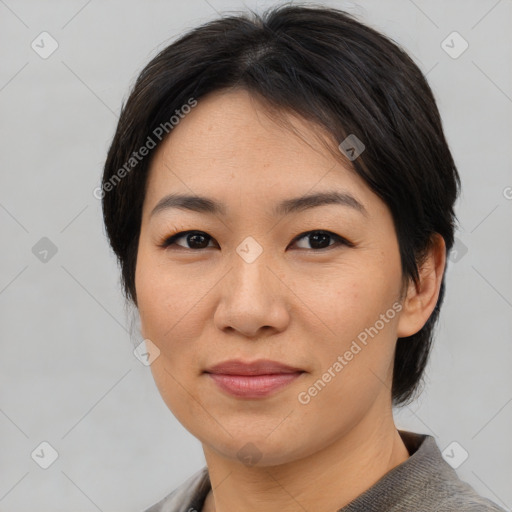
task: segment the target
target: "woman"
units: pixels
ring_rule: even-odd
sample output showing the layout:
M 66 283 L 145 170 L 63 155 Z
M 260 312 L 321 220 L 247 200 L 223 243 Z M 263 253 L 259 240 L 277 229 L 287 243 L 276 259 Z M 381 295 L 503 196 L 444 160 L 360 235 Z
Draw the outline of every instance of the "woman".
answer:
M 411 401 L 419 389 L 444 293 L 445 264 L 454 239 L 454 206 L 460 183 L 431 90 L 414 62 L 389 39 L 335 9 L 287 6 L 271 10 L 262 17 L 226 17 L 196 28 L 163 50 L 142 71 L 124 107 L 106 162 L 101 193 L 107 235 L 120 263 L 125 294 L 137 307 L 152 373 L 164 401 L 183 426 L 201 441 L 207 465 L 147 512 L 166 511 L 400 511 L 502 511 L 459 479 L 429 435 L 396 430 L 391 407 Z

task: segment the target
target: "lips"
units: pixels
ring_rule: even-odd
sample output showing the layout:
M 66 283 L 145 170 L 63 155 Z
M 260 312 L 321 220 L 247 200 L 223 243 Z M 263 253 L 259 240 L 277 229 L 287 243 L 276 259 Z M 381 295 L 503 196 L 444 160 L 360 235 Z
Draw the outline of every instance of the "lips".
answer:
M 229 375 L 247 376 L 268 375 L 288 374 L 295 373 L 302 373 L 304 370 L 275 361 L 269 360 L 259 360 L 249 363 L 244 362 L 240 360 L 228 360 L 213 366 L 204 372 L 207 373 Z
M 230 360 L 218 364 L 204 371 L 218 387 L 222 391 L 239 399 L 254 399 L 263 398 L 273 394 L 290 384 L 304 373 L 304 370 L 275 361 L 267 360 L 260 360 L 250 363 L 246 363 L 239 360 Z

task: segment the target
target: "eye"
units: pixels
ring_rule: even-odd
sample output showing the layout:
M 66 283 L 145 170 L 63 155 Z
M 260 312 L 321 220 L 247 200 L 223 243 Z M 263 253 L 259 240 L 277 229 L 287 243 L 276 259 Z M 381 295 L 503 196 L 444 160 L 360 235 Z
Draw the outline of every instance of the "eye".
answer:
M 309 243 L 310 247 L 301 247 L 302 249 L 313 250 L 322 250 L 337 245 L 345 245 L 351 247 L 355 245 L 344 238 L 332 232 L 323 230 L 315 230 L 300 234 L 291 243 L 296 243 L 304 239 L 309 239 Z M 186 249 L 198 250 L 208 248 L 208 243 L 214 239 L 203 231 L 185 231 L 177 233 L 166 239 L 159 245 L 164 248 L 174 245 L 182 247 Z M 186 246 L 176 242 L 184 238 Z M 333 243 L 328 242 L 333 239 Z
M 309 239 L 309 243 L 310 247 L 302 247 L 303 249 L 312 250 L 318 250 L 325 249 L 331 247 L 335 245 L 345 245 L 353 247 L 352 243 L 340 236 L 336 234 L 329 231 L 319 230 L 314 230 L 302 234 L 295 238 L 293 242 L 299 241 L 303 239 Z M 329 239 L 333 239 L 335 243 L 329 243 Z
M 203 249 L 208 247 L 208 240 L 212 240 L 212 237 L 201 231 L 184 231 L 176 234 L 164 240 L 160 247 L 168 247 L 172 245 L 177 245 L 184 248 L 189 249 Z M 188 246 L 176 243 L 176 241 L 181 239 L 185 239 L 185 243 L 191 244 Z

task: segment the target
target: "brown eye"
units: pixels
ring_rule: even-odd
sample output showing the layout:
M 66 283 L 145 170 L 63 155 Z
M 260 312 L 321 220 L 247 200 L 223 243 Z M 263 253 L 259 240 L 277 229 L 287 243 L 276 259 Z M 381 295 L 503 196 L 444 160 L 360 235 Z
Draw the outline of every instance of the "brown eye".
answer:
M 203 232 L 199 231 L 187 231 L 185 232 L 181 232 L 174 235 L 169 238 L 163 243 L 163 247 L 168 247 L 173 245 L 177 245 L 184 248 L 189 249 L 203 249 L 208 247 L 208 242 L 213 238 Z M 181 243 L 177 243 L 177 240 L 185 239 L 185 244 L 188 244 L 188 246 Z
M 295 238 L 295 242 L 304 239 L 310 242 L 306 242 L 311 246 L 309 247 L 302 247 L 303 249 L 312 250 L 320 250 L 325 249 L 331 247 L 335 245 L 343 245 L 354 246 L 352 244 L 342 237 L 336 234 L 329 231 L 316 230 L 304 233 Z M 334 243 L 329 243 L 331 239 Z

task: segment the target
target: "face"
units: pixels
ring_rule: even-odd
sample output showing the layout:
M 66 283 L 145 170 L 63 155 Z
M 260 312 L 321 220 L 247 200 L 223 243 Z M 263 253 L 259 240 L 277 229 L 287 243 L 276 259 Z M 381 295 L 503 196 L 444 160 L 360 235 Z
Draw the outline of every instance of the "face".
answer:
M 183 425 L 208 448 L 234 461 L 251 442 L 261 457 L 258 464 L 277 465 L 315 453 L 349 432 L 366 417 L 389 409 L 393 357 L 400 317 L 402 281 L 398 242 L 389 209 L 341 159 L 335 159 L 318 140 L 319 128 L 297 117 L 289 117 L 297 133 L 279 126 L 266 115 L 262 104 L 242 90 L 213 94 L 200 100 L 195 108 L 184 117 L 158 149 L 151 164 L 143 210 L 135 278 L 142 333 L 160 352 L 150 367 L 164 402 Z M 243 386 L 243 379 L 215 378 L 206 370 L 232 358 L 246 362 L 267 359 L 290 366 L 301 371 L 274 379 L 283 385 L 261 394 L 235 395 L 219 385 L 220 381 Z M 162 205 L 161 200 L 170 194 L 198 195 L 220 206 L 212 213 L 211 203 L 192 201 Z M 338 193 L 339 201 L 290 201 L 324 193 Z

